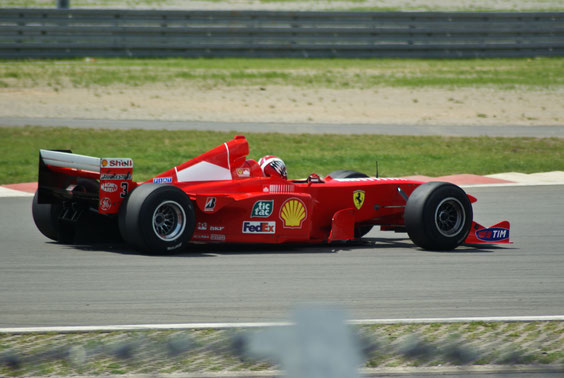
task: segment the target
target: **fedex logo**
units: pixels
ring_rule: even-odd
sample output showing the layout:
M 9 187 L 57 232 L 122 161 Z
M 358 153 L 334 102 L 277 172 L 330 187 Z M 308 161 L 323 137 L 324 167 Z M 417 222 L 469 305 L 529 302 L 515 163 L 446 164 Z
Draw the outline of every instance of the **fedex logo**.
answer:
M 480 230 L 476 232 L 476 236 L 479 240 L 492 242 L 497 241 L 503 240 L 509 238 L 509 229 L 504 228 L 493 227 L 495 228 L 488 228 Z
M 275 234 L 276 222 L 271 221 L 271 222 L 247 221 L 243 222 L 243 228 L 241 232 L 249 234 Z

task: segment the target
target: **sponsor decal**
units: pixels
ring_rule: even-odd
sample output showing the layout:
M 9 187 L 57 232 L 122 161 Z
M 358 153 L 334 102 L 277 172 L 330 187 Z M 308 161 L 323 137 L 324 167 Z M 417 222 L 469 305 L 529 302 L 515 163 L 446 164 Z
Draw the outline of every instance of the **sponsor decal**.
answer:
M 503 240 L 509 238 L 509 230 L 505 228 L 492 227 L 494 228 L 488 228 L 480 230 L 476 232 L 476 237 L 480 240 L 488 242 L 494 242 Z
M 364 203 L 365 199 L 365 191 L 361 190 L 357 190 L 353 191 L 353 202 L 357 210 L 360 210 L 362 207 Z
M 101 160 L 101 166 L 104 168 L 128 168 L 133 167 L 132 159 L 129 159 L 107 158 Z
M 168 251 L 176 249 L 180 247 L 181 247 L 182 243 L 177 243 L 179 244 L 169 247 L 167 247 L 167 249 Z
M 237 168 L 236 171 L 236 175 L 239 177 L 245 178 L 250 177 L 250 168 Z
M 210 236 L 210 240 L 217 241 L 225 241 L 226 239 L 226 235 L 220 234 L 213 234 Z
M 101 180 L 131 180 L 131 173 L 126 173 L 128 174 L 101 174 L 100 177 Z
M 206 200 L 204 211 L 209 212 L 213 211 L 215 209 L 216 201 L 216 197 L 208 197 Z
M 122 187 L 122 192 L 120 194 L 120 198 L 126 198 L 129 191 L 129 184 L 126 182 L 121 182 L 120 186 Z
M 261 217 L 265 218 L 271 216 L 271 215 L 273 211 L 273 200 L 259 200 L 261 201 L 256 201 L 253 206 L 251 213 L 251 217 Z
M 207 223 L 203 222 L 198 222 L 197 225 L 197 230 L 203 231 L 207 230 Z
M 193 237 L 195 239 L 209 239 L 210 236 L 209 235 L 199 234 L 194 234 Z
M 295 198 L 291 198 L 286 200 L 281 207 L 279 216 L 282 219 L 284 228 L 301 228 L 304 220 L 307 218 L 307 214 L 306 207 L 302 200 Z
M 244 221 L 243 223 L 242 232 L 248 234 L 274 234 L 276 227 L 276 222 L 272 221 L 268 222 L 252 221 Z
M 210 231 L 222 231 L 225 227 L 223 226 L 210 226 Z
M 290 192 L 294 192 L 294 185 L 280 184 L 273 184 L 269 186 L 269 191 L 272 192 L 286 193 Z
M 114 183 L 105 182 L 101 184 L 100 187 L 102 190 L 103 191 L 112 193 L 117 191 L 118 188 L 116 184 Z
M 161 184 L 165 184 L 172 183 L 172 177 L 159 177 L 157 178 L 153 178 L 153 183 Z
M 105 197 L 99 200 L 99 208 L 103 211 L 107 211 L 112 207 L 112 203 L 110 199 L 111 198 Z

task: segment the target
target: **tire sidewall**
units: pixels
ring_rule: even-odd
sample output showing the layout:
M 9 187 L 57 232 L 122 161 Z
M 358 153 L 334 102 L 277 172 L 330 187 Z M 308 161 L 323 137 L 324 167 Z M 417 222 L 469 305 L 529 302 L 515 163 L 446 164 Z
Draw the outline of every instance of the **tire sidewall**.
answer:
M 48 238 L 55 241 L 59 241 L 60 237 L 60 227 L 58 217 L 62 210 L 62 206 L 57 203 L 53 204 L 49 203 L 38 203 L 38 191 L 35 192 L 32 204 L 32 214 L 35 225 L 42 234 Z
M 119 226 L 121 235 L 126 242 L 135 246 L 139 249 L 149 253 L 160 254 L 172 253 L 184 249 L 191 238 L 194 230 L 195 218 L 193 204 L 189 197 L 179 188 L 167 185 L 148 183 L 140 186 L 133 190 L 130 195 L 122 205 L 119 216 Z M 183 208 L 184 218 L 184 229 L 174 239 L 166 241 L 160 238 L 156 233 L 153 226 L 153 214 L 158 207 L 169 200 Z
M 410 237 L 415 244 L 425 249 L 434 250 L 452 250 L 464 242 L 470 230 L 473 216 L 471 204 L 465 192 L 459 187 L 453 184 L 440 182 L 431 182 L 419 186 L 408 199 L 404 216 L 406 228 Z M 443 201 L 453 199 L 460 203 L 464 219 L 457 232 L 452 235 L 443 235 L 436 224 L 436 214 L 439 206 Z

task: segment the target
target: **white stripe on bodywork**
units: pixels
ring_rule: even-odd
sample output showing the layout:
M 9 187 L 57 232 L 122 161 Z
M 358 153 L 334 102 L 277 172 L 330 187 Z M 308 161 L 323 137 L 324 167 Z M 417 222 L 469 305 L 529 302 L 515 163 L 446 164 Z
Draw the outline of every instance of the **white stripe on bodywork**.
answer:
M 229 171 L 231 171 L 230 162 L 230 153 L 229 148 L 227 144 L 228 143 L 224 143 L 225 147 L 226 147 L 227 157 L 227 163 Z
M 230 180 L 232 179 L 230 170 L 214 164 L 204 161 L 202 161 L 184 169 L 180 171 L 177 171 L 177 180 L 180 182 L 209 181 Z
M 61 167 L 72 168 L 96 172 L 100 172 L 100 158 L 56 151 L 44 150 L 40 150 L 41 156 L 45 164 L 52 166 Z

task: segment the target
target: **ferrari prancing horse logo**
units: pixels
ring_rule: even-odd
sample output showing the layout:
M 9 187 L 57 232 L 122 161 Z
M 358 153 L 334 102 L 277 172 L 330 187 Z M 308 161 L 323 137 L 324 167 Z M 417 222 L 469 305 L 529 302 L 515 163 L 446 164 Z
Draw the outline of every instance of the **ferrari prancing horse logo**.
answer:
M 353 192 L 353 201 L 355 206 L 357 210 L 360 210 L 362 207 L 364 203 L 365 199 L 365 191 L 361 190 L 357 190 Z

